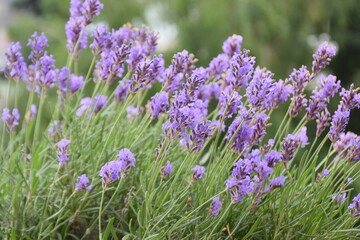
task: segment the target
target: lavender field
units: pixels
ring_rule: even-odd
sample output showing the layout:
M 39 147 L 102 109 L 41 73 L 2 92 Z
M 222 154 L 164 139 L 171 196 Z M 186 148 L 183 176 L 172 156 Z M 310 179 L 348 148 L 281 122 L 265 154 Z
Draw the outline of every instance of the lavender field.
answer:
M 360 189 L 355 186 L 360 177 L 360 136 L 346 128 L 354 111 L 360 108 L 360 89 L 356 83 L 346 86 L 334 75 L 328 73 L 326 69 L 336 57 L 339 48 L 331 42 L 323 41 L 309 58 L 312 64 L 295 66 L 286 78 L 280 79 L 272 71 L 259 64 L 251 49 L 245 49 L 242 44 L 248 40 L 236 33 L 225 39 L 217 56 L 206 65 L 198 64 L 202 61 L 186 49 L 174 54 L 169 62 L 157 48 L 160 34 L 145 26 L 136 27 L 128 22 L 116 30 L 94 22 L 106 5 L 98 0 L 71 0 L 68 21 L 64 27 L 67 43 L 66 64 L 60 66 L 51 51 L 47 34 L 34 29 L 26 45 L 16 41 L 10 43 L 3 58 L 4 64 L 2 72 L 7 84 L 0 99 L 4 99 L 0 128 L 0 239 L 266 239 L 360 239 Z M 86 74 L 81 72 L 82 61 L 86 63 Z

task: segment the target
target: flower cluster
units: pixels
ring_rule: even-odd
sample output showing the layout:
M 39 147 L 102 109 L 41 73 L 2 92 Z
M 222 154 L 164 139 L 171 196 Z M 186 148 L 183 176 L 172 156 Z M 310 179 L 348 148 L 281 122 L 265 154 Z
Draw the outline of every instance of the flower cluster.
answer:
M 2 116 L 2 120 L 6 123 L 7 127 L 7 130 L 9 133 L 14 131 L 16 126 L 19 125 L 20 114 L 18 109 L 16 108 L 13 109 L 11 113 L 10 114 L 10 110 L 8 108 L 4 108 L 3 111 Z
M 360 217 L 360 194 L 358 194 L 358 195 L 354 197 L 352 201 L 353 201 L 349 206 L 350 212 L 351 216 L 356 217 Z
M 226 185 L 230 192 L 233 203 L 241 201 L 245 195 L 253 194 L 258 198 L 264 194 L 264 193 L 279 187 L 283 186 L 285 182 L 285 177 L 281 176 L 271 180 L 269 179 L 272 172 L 272 168 L 274 167 L 276 163 L 280 161 L 280 155 L 274 150 L 266 154 L 261 153 L 258 149 L 255 149 L 250 152 L 246 158 L 242 158 L 237 161 L 234 165 L 232 172 L 232 176 L 226 181 Z M 266 185 L 269 180 L 271 185 Z
M 90 182 L 87 176 L 85 175 L 87 174 L 84 174 L 78 177 L 80 182 L 76 183 L 76 190 L 85 190 L 90 191 L 93 187 L 93 185 L 88 185 L 89 181 Z
M 125 149 L 120 150 L 118 156 L 117 154 L 118 159 L 114 161 L 111 161 L 105 164 L 101 169 L 99 173 L 99 174 L 102 178 L 103 185 L 104 187 L 108 184 L 115 181 L 120 178 L 120 173 L 122 178 L 126 176 L 125 172 L 126 173 L 131 167 L 135 167 L 135 158 L 133 154 L 130 150 L 125 148 Z
M 68 146 L 71 142 L 70 140 L 66 139 L 62 139 L 61 141 L 57 143 L 58 149 L 58 160 L 60 165 L 62 165 L 66 164 L 70 156 L 69 154 L 68 147 Z

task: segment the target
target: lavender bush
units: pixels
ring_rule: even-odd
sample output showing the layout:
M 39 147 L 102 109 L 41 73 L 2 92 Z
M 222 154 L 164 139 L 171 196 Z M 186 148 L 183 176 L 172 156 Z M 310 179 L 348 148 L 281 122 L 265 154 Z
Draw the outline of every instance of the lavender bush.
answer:
M 223 51 L 206 67 L 196 67 L 196 57 L 185 50 L 175 54 L 171 63 L 166 64 L 161 54 L 155 55 L 158 35 L 145 27 L 135 28 L 128 24 L 118 29 L 108 30 L 106 26 L 98 26 L 89 34 L 88 27 L 104 6 L 97 0 L 72 0 L 69 20 L 65 27 L 69 57 L 66 66 L 57 66 L 54 58 L 46 49 L 48 42 L 44 33 L 32 35 L 27 46 L 31 49 L 27 65 L 19 43 L 12 43 L 8 49 L 3 73 L 9 81 L 6 107 L 2 112 L 0 179 L 0 234 L 3 239 L 247 239 L 346 239 L 359 237 L 360 195 L 351 192 L 352 182 L 359 179 L 360 137 L 345 130 L 352 109 L 360 107 L 360 90 L 352 85 L 348 89 L 342 88 L 335 76 L 321 73 L 336 54 L 336 48 L 324 42 L 314 54 L 312 67 L 302 66 L 294 71 L 284 80 L 276 80 L 272 71 L 256 66 L 255 59 L 248 50 L 242 49 L 243 38 L 238 35 L 230 36 L 223 44 Z M 76 67 L 83 51 L 92 51 L 93 59 L 87 74 L 82 77 Z M 25 112 L 19 112 L 18 95 L 25 87 L 30 92 Z M 342 97 L 334 114 L 327 106 L 338 93 Z M 283 113 L 278 107 L 289 106 L 281 123 L 276 123 L 274 116 Z M 318 82 L 311 96 L 306 96 L 306 87 L 311 82 Z M 310 130 L 313 121 L 317 130 Z M 52 95 L 56 96 L 57 102 L 51 101 Z M 15 101 L 10 103 L 13 91 Z

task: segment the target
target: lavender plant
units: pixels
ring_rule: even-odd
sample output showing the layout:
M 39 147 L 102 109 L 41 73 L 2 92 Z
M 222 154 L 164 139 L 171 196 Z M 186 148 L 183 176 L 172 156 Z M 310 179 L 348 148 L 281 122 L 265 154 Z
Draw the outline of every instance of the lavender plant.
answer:
M 206 67 L 196 67 L 197 58 L 185 50 L 175 54 L 170 64 L 166 64 L 161 54 L 155 55 L 158 35 L 145 27 L 137 28 L 127 24 L 117 29 L 108 30 L 106 26 L 97 26 L 90 35 L 87 29 L 104 6 L 99 0 L 72 0 L 70 11 L 70 18 L 65 28 L 69 55 L 66 66 L 57 66 L 54 58 L 46 49 L 48 42 L 44 33 L 32 35 L 27 46 L 31 48 L 30 61 L 26 63 L 19 43 L 12 43 L 8 49 L 3 73 L 8 80 L 7 106 L 2 112 L 0 179 L 0 234 L 3 239 L 247 239 L 348 239 L 359 237 L 360 196 L 352 192 L 353 181 L 359 179 L 360 137 L 346 130 L 351 110 L 360 106 L 360 90 L 351 85 L 349 89 L 342 88 L 335 76 L 320 73 L 336 55 L 336 48 L 324 42 L 314 54 L 312 66 L 296 69 L 284 80 L 277 80 L 271 71 L 258 66 L 248 50 L 242 49 L 243 38 L 238 35 L 230 36 L 223 44 L 223 51 Z M 92 52 L 93 59 L 86 75 L 81 75 L 75 66 L 81 59 L 83 50 Z M 18 111 L 20 90 L 26 88 L 29 92 L 25 111 Z M 341 87 L 341 99 L 337 110 L 332 114 L 328 106 Z M 305 96 L 307 84 L 318 79 L 319 83 L 310 97 Z M 280 105 L 289 106 L 280 124 L 273 117 L 281 112 Z M 315 119 L 317 130 L 310 127 Z M 50 101 L 55 95 L 57 102 Z

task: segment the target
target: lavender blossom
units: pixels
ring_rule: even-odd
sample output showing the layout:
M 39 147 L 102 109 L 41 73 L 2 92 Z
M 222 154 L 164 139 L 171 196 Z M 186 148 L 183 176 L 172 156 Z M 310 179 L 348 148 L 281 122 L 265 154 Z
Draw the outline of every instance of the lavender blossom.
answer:
M 346 133 L 346 134 L 342 133 L 339 135 L 339 139 L 334 143 L 334 149 L 339 153 L 342 158 L 348 159 L 349 162 L 353 162 L 359 160 L 360 158 L 360 137 L 355 134 L 351 132 Z
M 230 62 L 230 68 L 226 76 L 226 82 L 227 84 L 231 84 L 234 88 L 234 89 L 238 89 L 247 86 L 249 81 L 251 78 L 254 71 L 255 59 L 255 57 L 250 57 L 249 54 L 249 50 L 245 50 L 237 54 L 234 55 Z
M 109 34 L 106 25 L 98 25 L 93 31 L 91 36 L 94 40 L 90 47 L 94 56 L 97 56 L 101 54 L 107 46 L 109 39 Z
M 210 63 L 208 68 L 206 69 L 207 71 L 207 77 L 211 79 L 219 79 L 221 78 L 223 73 L 225 73 L 225 72 L 229 66 L 229 57 L 225 54 L 219 54 L 218 56 L 212 59 Z
M 152 114 L 151 118 L 154 119 L 161 113 L 165 112 L 168 106 L 169 106 L 168 93 L 166 92 L 159 92 L 161 93 L 156 93 L 152 98 L 151 96 L 151 100 L 149 104 L 152 112 Z
M 274 89 L 273 79 L 272 79 L 274 74 L 269 71 L 265 69 L 260 69 L 258 66 L 255 70 L 253 78 L 248 87 L 246 90 L 246 95 L 248 99 L 249 104 L 260 111 L 265 110 L 269 110 L 271 107 L 273 103 L 272 93 Z
M 283 187 L 285 183 L 286 177 L 282 175 L 274 179 L 270 180 L 270 188 L 271 190 L 276 188 Z
M 31 36 L 32 38 L 33 39 L 29 39 L 27 46 L 30 47 L 31 47 L 32 50 L 29 56 L 29 60 L 30 58 L 34 64 L 38 59 L 44 55 L 44 51 L 45 47 L 48 47 L 48 40 L 43 32 L 39 37 L 37 32 L 36 32 Z
M 205 69 L 200 67 L 201 68 L 196 68 L 192 73 L 190 77 L 187 80 L 185 86 L 186 94 L 193 100 L 194 100 L 198 89 L 205 83 L 206 79 L 206 73 Z
M 336 48 L 335 46 L 331 46 L 328 42 L 323 42 L 319 47 L 313 56 L 312 71 L 315 73 L 317 73 L 326 67 L 334 56 L 336 55 Z
M 319 137 L 326 128 L 327 127 L 331 124 L 329 124 L 330 118 L 331 120 L 330 114 L 326 108 L 325 107 L 324 111 L 323 111 L 319 114 L 318 115 L 316 120 L 317 126 L 316 136 Z
M 19 122 L 18 122 L 20 118 L 19 110 L 16 108 L 13 109 L 11 114 L 10 111 L 8 108 L 4 108 L 3 111 L 2 116 L 2 120 L 6 123 L 7 127 L 7 131 L 10 133 L 14 131 L 16 126 L 19 125 Z
M 281 154 L 281 162 L 282 160 L 285 166 L 288 161 L 292 160 L 295 154 L 295 152 L 298 148 L 299 146 L 303 148 L 307 143 L 308 139 L 306 133 L 306 127 L 303 127 L 298 134 L 294 135 L 290 134 L 281 142 L 282 147 Z
M 104 187 L 108 184 L 115 181 L 120 178 L 119 173 L 123 172 L 122 171 L 122 163 L 119 161 L 111 161 L 107 163 L 100 169 L 99 176 L 103 177 L 102 178 L 103 187 Z
M 270 108 L 275 109 L 281 104 L 288 100 L 288 99 L 293 91 L 293 89 L 292 85 L 288 84 L 287 80 L 283 81 L 284 80 L 279 80 L 279 81 L 274 83 L 272 92 L 270 93 L 273 100 L 273 101 Z
M 13 79 L 16 81 L 21 81 L 19 80 L 27 81 L 27 67 L 22 55 L 20 51 L 21 50 L 21 46 L 19 42 L 12 42 L 9 46 L 6 53 L 5 52 L 6 59 L 4 68 L 2 70 L 6 78 Z
M 205 167 L 204 167 L 197 165 L 192 169 L 193 173 L 192 178 L 190 185 L 194 184 L 197 180 L 202 178 L 205 173 Z
M 86 25 L 87 25 L 93 22 L 93 18 L 98 15 L 100 14 L 100 10 L 103 9 L 104 5 L 98 0 L 85 0 L 85 1 L 82 6 L 81 11 L 82 11 L 82 15 L 85 17 L 85 21 Z
M 323 174 L 324 177 L 326 177 L 330 174 L 330 170 L 326 169 L 324 169 Z
M 87 176 L 85 175 L 87 174 L 84 174 L 78 177 L 80 182 L 76 183 L 76 190 L 85 190 L 90 191 L 92 189 L 93 185 L 91 185 L 87 186 L 90 181 L 89 180 Z
M 225 54 L 226 54 L 230 57 L 237 53 L 240 53 L 240 50 L 242 45 L 243 37 L 239 35 L 235 35 L 235 34 L 230 37 L 228 37 L 226 41 L 223 44 L 222 48 Z
M 360 93 L 358 93 L 358 89 L 354 89 L 354 85 L 352 83 L 349 90 L 342 89 L 340 96 L 342 96 L 342 99 L 339 104 L 337 109 L 332 117 L 332 120 L 330 129 L 329 138 L 332 142 L 336 142 L 339 138 L 340 133 L 343 133 L 345 130 L 345 128 L 348 123 L 350 114 L 350 110 L 354 108 L 359 108 L 360 106 Z
M 67 67 L 63 67 L 62 69 L 58 71 L 57 76 L 58 80 L 59 88 L 64 99 L 66 97 L 67 89 L 67 84 L 69 77 L 69 69 Z
M 242 98 L 238 93 L 238 92 L 233 89 L 232 86 L 227 86 L 222 92 L 220 97 L 219 98 L 219 107 L 220 105 L 219 115 L 226 119 L 230 118 L 237 112 L 238 108 L 242 105 L 241 98 Z
M 62 165 L 66 164 L 70 156 L 68 150 L 68 146 L 71 142 L 71 141 L 66 139 L 62 139 L 61 141 L 57 143 L 58 149 L 58 160 L 60 164 L 61 165 Z
M 292 99 L 291 105 L 290 106 L 289 115 L 291 118 L 295 118 L 301 110 L 301 109 L 307 105 L 307 98 L 306 100 L 305 95 L 295 95 Z
M 136 160 L 133 154 L 129 149 L 125 148 L 121 150 L 120 150 L 117 156 L 118 158 L 118 160 L 117 160 L 120 164 L 121 176 L 123 177 L 127 176 L 125 174 L 131 167 L 135 167 L 135 164 Z
M 164 179 L 171 173 L 172 173 L 173 169 L 172 165 L 169 160 L 168 162 L 167 160 L 167 164 L 165 166 L 161 167 L 160 171 L 161 173 L 161 178 Z
M 125 100 L 128 92 L 129 90 L 129 86 L 127 82 L 127 80 L 122 80 L 124 81 L 119 81 L 119 85 L 114 94 L 115 101 L 118 103 L 119 103 Z
M 358 195 L 354 197 L 352 201 L 353 201 L 349 206 L 348 208 L 350 209 L 350 213 L 352 217 L 360 217 L 360 194 L 358 194 Z
M 296 96 L 301 94 L 306 86 L 312 79 L 313 77 L 309 71 L 308 71 L 306 66 L 303 66 L 299 69 L 293 69 L 293 72 L 290 74 L 289 79 L 293 86 L 294 94 Z
M 264 156 L 264 160 L 267 164 L 268 166 L 272 168 L 273 167 L 280 161 L 280 157 L 281 157 L 280 153 L 274 150 L 272 150 Z
M 41 56 L 37 64 L 37 68 L 39 69 L 36 76 L 36 81 L 37 79 L 38 84 L 46 90 L 47 90 L 55 86 L 56 79 L 55 62 L 53 55 L 47 55 L 46 51 L 42 57 Z
M 321 89 L 316 88 L 313 92 L 313 96 L 311 96 L 311 98 L 309 102 L 309 106 L 306 108 L 307 112 L 307 119 L 310 120 L 315 118 L 320 112 L 321 111 L 326 108 L 326 104 L 329 103 L 331 98 L 336 94 L 340 87 L 340 81 L 336 81 L 336 77 L 332 75 L 330 75 L 326 78 L 322 75 L 320 79 L 321 85 Z
M 187 146 L 189 151 L 194 152 L 201 150 L 204 145 L 205 140 L 214 135 L 214 129 L 216 126 L 210 121 L 208 120 L 203 123 L 200 123 L 195 126 L 196 127 L 192 129 L 191 135 L 190 133 L 191 147 L 189 143 Z
M 77 53 L 81 50 L 87 47 L 87 39 L 88 41 L 85 24 L 86 22 L 86 18 L 82 16 L 77 16 L 79 17 L 71 17 L 67 23 L 65 27 L 66 34 L 67 38 L 67 47 L 68 51 L 70 54 L 74 54 L 75 57 L 77 57 Z
M 35 104 L 32 104 L 30 107 L 29 111 L 27 112 L 25 117 L 26 121 L 29 121 L 35 118 L 37 114 L 37 108 Z
M 210 215 L 217 216 L 222 206 L 222 202 L 221 202 L 219 197 L 216 197 L 212 199 L 212 202 L 208 211 L 209 216 Z
M 73 94 L 77 91 L 82 87 L 83 87 L 84 83 L 84 77 L 82 76 L 76 76 L 75 74 L 71 74 L 69 78 L 69 89 L 72 94 Z
M 88 113 L 88 117 L 92 112 L 95 114 L 97 114 L 101 109 L 105 108 L 108 98 L 107 96 L 103 96 L 97 93 L 93 100 L 89 97 L 85 98 L 83 98 L 80 102 L 81 107 L 76 111 L 76 115 L 78 116 L 82 116 L 84 112 L 85 111 L 89 109 L 92 111 L 90 112 Z
M 340 205 L 344 204 L 347 198 L 347 193 L 345 192 L 346 193 L 339 194 L 335 196 L 332 197 L 332 199 L 335 199 L 336 204 L 340 204 Z

